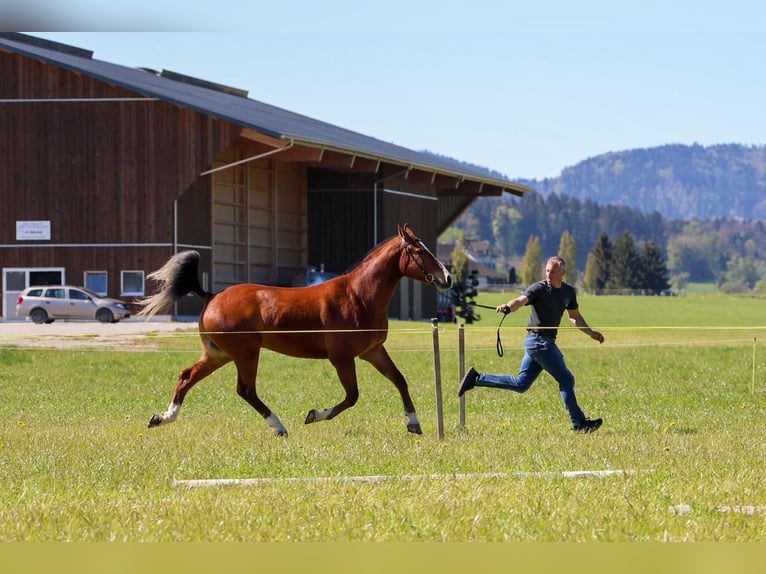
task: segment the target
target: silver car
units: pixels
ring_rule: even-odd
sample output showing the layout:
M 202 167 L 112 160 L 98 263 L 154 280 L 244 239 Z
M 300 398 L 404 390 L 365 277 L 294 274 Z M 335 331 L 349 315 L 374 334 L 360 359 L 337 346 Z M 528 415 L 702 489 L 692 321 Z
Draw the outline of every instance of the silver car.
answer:
M 103 323 L 113 323 L 130 316 L 130 308 L 124 301 L 108 298 L 104 298 L 84 287 L 60 286 L 40 286 L 27 288 L 18 298 L 16 308 L 17 317 L 29 317 L 35 324 L 50 323 L 57 319 L 84 320 L 97 320 Z

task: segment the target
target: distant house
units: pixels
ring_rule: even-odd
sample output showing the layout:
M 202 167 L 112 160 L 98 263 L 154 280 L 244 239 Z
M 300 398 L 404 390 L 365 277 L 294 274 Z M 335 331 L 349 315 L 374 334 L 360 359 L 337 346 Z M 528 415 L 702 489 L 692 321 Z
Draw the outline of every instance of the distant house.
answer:
M 491 248 L 490 250 L 491 243 L 487 240 L 466 240 L 466 245 L 469 251 L 475 255 L 477 259 L 483 261 L 492 258 Z
M 487 241 L 466 241 L 464 247 L 464 251 L 469 262 L 469 271 L 474 273 L 479 282 L 478 289 L 486 288 L 489 284 L 503 284 L 508 283 L 508 275 L 495 271 L 492 257 L 490 251 L 490 243 Z M 444 264 L 451 264 L 452 254 L 455 248 L 456 242 L 449 243 L 439 243 L 437 247 L 437 256 Z
M 377 243 L 395 234 L 397 224 L 407 222 L 429 246 L 477 197 L 511 193 L 521 197 L 528 189 L 480 168 L 429 153 L 414 151 L 249 98 L 245 91 L 169 71 L 127 67 L 96 59 L 91 51 L 18 33 L 4 32 L 0 34 L 0 282 L 2 293 L 0 316 L 14 320 L 17 295 L 30 284 L 70 283 L 94 288 L 99 294 L 133 300 L 152 291 L 145 278 L 178 250 L 199 250 L 203 287 L 215 292 L 242 281 L 288 286 L 310 266 L 342 273 Z M 391 318 L 429 318 L 436 312 L 436 294 L 432 288 L 408 279 L 401 282 L 388 310 Z M 194 316 L 202 309 L 197 297 L 184 297 L 177 305 L 174 316 Z

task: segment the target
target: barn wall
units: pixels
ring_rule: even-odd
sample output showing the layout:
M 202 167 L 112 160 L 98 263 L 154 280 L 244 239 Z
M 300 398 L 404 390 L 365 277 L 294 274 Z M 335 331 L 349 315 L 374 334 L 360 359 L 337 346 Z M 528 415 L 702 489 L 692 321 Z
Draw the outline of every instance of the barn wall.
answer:
M 238 283 L 249 282 L 286 286 L 305 268 L 307 259 L 307 220 L 306 169 L 299 164 L 278 162 L 264 158 L 228 168 L 213 174 L 212 209 L 212 225 L 214 256 L 213 287 L 217 291 Z M 253 157 L 253 152 L 241 142 L 217 158 L 214 166 L 221 166 Z
M 159 101 L 90 101 L 86 102 L 0 103 L 0 268 L 64 267 L 67 281 L 80 285 L 85 271 L 107 271 L 109 296 L 120 297 L 120 272 L 138 270 L 147 274 L 159 268 L 176 249 L 196 248 L 201 254 L 200 272 L 207 288 L 214 291 L 236 282 L 249 281 L 286 285 L 308 265 L 324 265 L 328 271 L 345 272 L 376 243 L 395 234 L 397 224 L 407 222 L 435 250 L 438 203 L 418 197 L 389 194 L 388 189 L 435 198 L 437 187 L 433 182 L 394 177 L 381 179 L 381 173 L 347 173 L 279 161 L 279 156 L 253 161 L 236 170 L 201 176 L 203 170 L 258 153 L 240 138 L 241 128 L 196 112 Z M 133 98 L 140 96 L 119 87 L 16 54 L 0 51 L 0 99 Z M 391 316 L 428 317 L 436 302 L 430 288 L 404 280 L 392 303 Z M 16 240 L 16 221 L 50 221 L 51 238 L 43 241 Z M 201 303 L 191 296 L 178 303 L 178 314 L 191 316 L 201 310 Z M 147 294 L 156 287 L 147 281 Z
M 194 202 L 204 202 L 205 184 L 195 180 L 237 136 L 240 128 L 163 102 L 86 102 L 70 103 L 0 103 L 0 215 L 0 266 L 4 268 L 58 266 L 65 267 L 68 281 L 81 284 L 83 271 L 99 269 L 109 272 L 109 296 L 119 296 L 119 275 L 121 270 L 143 270 L 149 272 L 159 267 L 173 251 L 174 232 L 174 201 L 181 196 L 180 212 L 195 211 Z M 117 98 L 137 96 L 120 88 L 15 54 L 0 52 L 0 99 L 75 98 Z M 16 221 L 50 221 L 51 240 L 30 242 L 16 240 Z M 191 241 L 205 237 L 195 237 L 197 226 L 189 226 L 183 232 Z

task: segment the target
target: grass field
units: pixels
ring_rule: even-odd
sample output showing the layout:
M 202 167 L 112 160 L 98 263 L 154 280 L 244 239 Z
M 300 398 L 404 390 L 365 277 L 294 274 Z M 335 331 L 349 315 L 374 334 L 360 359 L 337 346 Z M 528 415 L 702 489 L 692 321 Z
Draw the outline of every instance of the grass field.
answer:
M 705 282 L 707 283 L 699 283 L 689 282 L 684 288 L 684 292 L 691 295 L 700 294 L 711 294 L 716 292 L 716 287 L 715 283 Z
M 32 349 L 0 342 L 0 541 L 760 541 L 766 537 L 766 301 L 716 295 L 697 295 L 680 298 L 580 297 L 583 316 L 608 339 L 600 346 L 577 331 L 564 328 L 558 340 L 577 379 L 578 398 L 587 415 L 604 417 L 604 426 L 591 436 L 572 433 L 554 381 L 544 374 L 525 395 L 480 388 L 466 395 L 466 427 L 459 425 L 457 325 L 439 325 L 446 437 L 438 440 L 431 327 L 427 322 L 393 322 L 387 347 L 409 382 L 425 433 L 421 436 L 408 434 L 398 393 L 364 363 L 359 363 L 360 402 L 333 421 L 303 425 L 306 410 L 334 405 L 342 393 L 329 362 L 291 359 L 265 351 L 262 356 L 258 391 L 291 432 L 289 438 L 276 438 L 257 414 L 235 394 L 235 369 L 229 365 L 192 389 L 176 424 L 147 430 L 149 416 L 168 407 L 178 371 L 196 360 L 200 343 L 188 332 L 151 335 L 119 348 Z M 494 350 L 498 316 L 484 309 L 482 321 L 465 327 L 466 363 L 484 371 L 515 372 L 520 361 L 526 310 L 507 317 L 501 331 L 506 356 L 499 358 Z M 177 479 L 264 478 L 259 485 L 194 488 L 174 484 Z M 482 294 L 479 303 L 494 305 L 506 301 L 512 294 Z M 567 471 L 630 471 L 631 473 L 569 477 Z

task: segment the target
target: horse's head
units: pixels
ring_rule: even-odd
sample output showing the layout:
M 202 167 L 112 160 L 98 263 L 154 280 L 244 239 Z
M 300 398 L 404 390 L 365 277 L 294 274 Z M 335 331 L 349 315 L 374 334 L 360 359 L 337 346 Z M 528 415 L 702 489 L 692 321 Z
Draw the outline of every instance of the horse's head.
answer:
M 404 276 L 419 280 L 434 286 L 440 291 L 452 288 L 452 276 L 442 263 L 435 257 L 421 240 L 411 230 L 405 222 L 404 226 L 398 225 L 398 233 L 401 239 L 403 248 L 402 267 L 402 272 Z

